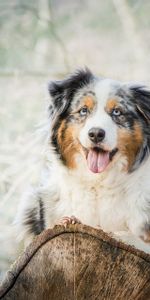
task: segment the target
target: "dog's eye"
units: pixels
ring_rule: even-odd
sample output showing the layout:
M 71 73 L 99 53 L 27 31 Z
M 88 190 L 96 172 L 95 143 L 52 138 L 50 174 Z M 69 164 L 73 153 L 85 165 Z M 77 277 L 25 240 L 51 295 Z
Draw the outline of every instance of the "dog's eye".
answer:
M 112 113 L 113 116 L 119 116 L 123 113 L 118 109 L 117 108 L 113 110 Z
M 88 108 L 86 107 L 82 107 L 80 111 L 79 112 L 81 116 L 86 116 L 88 112 Z

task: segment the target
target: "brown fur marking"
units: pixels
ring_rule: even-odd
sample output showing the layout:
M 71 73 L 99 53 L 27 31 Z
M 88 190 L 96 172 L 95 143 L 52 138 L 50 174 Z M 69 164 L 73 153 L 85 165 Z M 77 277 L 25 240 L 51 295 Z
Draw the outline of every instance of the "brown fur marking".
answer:
M 143 141 L 143 137 L 142 130 L 140 126 L 137 122 L 135 122 L 133 131 L 123 128 L 122 129 L 118 129 L 118 147 L 121 153 L 127 157 L 128 164 L 127 168 L 129 171 L 131 167 L 135 160 L 137 154 L 140 148 Z
M 58 131 L 58 136 L 57 134 L 58 140 L 58 142 L 61 149 L 61 153 L 63 158 L 65 161 L 68 168 L 72 168 L 71 169 L 76 167 L 75 160 L 75 154 L 79 152 L 81 152 L 81 146 L 78 141 L 77 138 L 77 127 L 73 124 L 66 124 L 66 122 L 67 121 L 63 120 Z
M 89 109 L 90 110 L 92 110 L 95 104 L 93 97 L 89 96 L 86 96 L 83 100 L 83 105 L 87 106 Z
M 106 112 L 110 113 L 113 109 L 119 106 L 119 104 L 117 100 L 118 99 L 109 99 L 107 102 L 105 110 L 106 110 Z
M 68 168 L 74 168 L 76 167 L 75 158 L 75 154 L 81 152 L 79 153 L 83 153 L 84 152 L 82 147 L 80 143 L 78 141 L 78 132 L 80 127 L 80 123 L 83 122 L 83 121 L 79 119 L 78 121 L 78 125 L 77 125 L 73 123 L 67 123 L 66 120 L 63 120 L 58 130 L 57 137 L 58 143 L 61 150 L 61 153 L 64 160 Z M 85 96 L 80 104 L 80 106 L 87 106 L 89 110 L 92 110 L 93 109 L 95 104 L 94 97 L 93 97 L 89 95 Z

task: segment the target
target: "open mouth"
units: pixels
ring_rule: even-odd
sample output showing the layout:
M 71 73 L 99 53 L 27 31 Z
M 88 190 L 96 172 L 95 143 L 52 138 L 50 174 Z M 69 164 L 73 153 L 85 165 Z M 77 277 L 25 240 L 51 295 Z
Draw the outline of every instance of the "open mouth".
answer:
M 119 149 L 115 148 L 111 151 L 106 151 L 101 148 L 97 147 L 94 147 L 89 150 L 87 154 L 87 163 L 90 170 L 94 173 L 100 173 L 104 171 L 112 160 L 115 154 L 116 154 L 118 150 Z

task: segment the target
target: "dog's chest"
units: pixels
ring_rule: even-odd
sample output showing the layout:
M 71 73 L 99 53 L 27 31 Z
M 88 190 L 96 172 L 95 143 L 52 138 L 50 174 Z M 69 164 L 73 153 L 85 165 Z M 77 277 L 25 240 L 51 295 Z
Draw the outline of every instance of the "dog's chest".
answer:
M 126 200 L 126 196 L 123 191 L 124 190 L 118 189 L 120 190 L 115 189 L 111 189 L 111 190 L 105 188 L 101 188 L 101 191 L 98 204 L 100 226 L 101 226 L 103 230 L 108 231 L 113 231 L 126 230 L 126 224 L 128 212 L 128 205 Z
M 121 197 L 123 198 L 123 194 L 120 190 L 117 196 L 118 191 L 112 189 L 108 190 L 108 188 L 100 185 L 99 183 L 94 185 L 90 184 L 77 183 L 69 181 L 62 184 L 61 188 L 61 192 L 60 201 L 58 209 L 61 216 L 68 215 L 74 215 L 78 218 L 84 223 L 93 226 L 99 225 L 104 229 L 108 231 L 121 229 L 124 230 L 125 218 L 125 211 L 126 209 L 123 201 L 121 201 Z
M 61 186 L 60 197 L 60 201 L 58 209 L 62 216 L 63 215 L 74 215 L 84 223 L 88 225 L 95 226 L 99 225 L 98 201 L 99 196 L 97 189 L 94 187 L 89 187 L 88 185 L 84 185 L 82 184 L 69 181 L 70 182 L 64 182 L 66 183 Z

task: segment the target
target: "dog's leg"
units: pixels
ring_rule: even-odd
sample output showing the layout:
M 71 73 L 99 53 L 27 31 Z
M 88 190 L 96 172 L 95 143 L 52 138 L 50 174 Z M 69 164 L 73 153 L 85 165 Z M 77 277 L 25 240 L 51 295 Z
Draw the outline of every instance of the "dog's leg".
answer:
M 150 245 L 150 223 L 147 223 L 142 227 L 140 237 L 145 243 L 149 243 Z
M 119 232 L 114 232 L 112 235 L 114 238 L 123 242 L 126 244 L 130 245 L 138 249 L 150 254 L 150 243 L 145 243 L 141 238 L 136 236 L 132 233 L 128 231 L 117 231 Z

